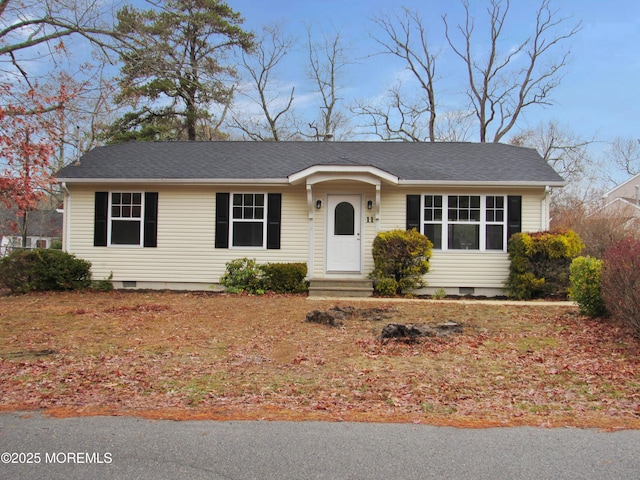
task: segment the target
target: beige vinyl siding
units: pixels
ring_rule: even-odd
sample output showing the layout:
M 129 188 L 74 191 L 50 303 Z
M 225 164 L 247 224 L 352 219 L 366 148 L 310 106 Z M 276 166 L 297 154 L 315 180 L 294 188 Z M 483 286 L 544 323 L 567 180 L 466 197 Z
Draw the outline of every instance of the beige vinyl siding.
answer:
M 430 287 L 451 287 L 502 288 L 508 274 L 509 262 L 507 252 L 451 251 L 442 251 L 434 250 L 432 254 L 430 272 L 424 277 Z M 406 196 L 410 194 L 463 195 L 469 194 L 494 195 L 522 195 L 522 231 L 539 231 L 542 224 L 542 202 L 545 189 L 520 189 L 440 188 L 429 187 L 400 189 L 396 187 L 383 186 L 381 206 L 381 230 L 402 229 L 406 228 Z
M 226 262 L 232 259 L 244 257 L 255 258 L 259 263 L 274 262 L 306 262 L 308 256 L 306 195 L 303 188 L 286 186 L 279 188 L 269 187 L 241 188 L 227 187 L 223 189 L 205 186 L 114 186 L 109 187 L 108 191 L 158 191 L 158 231 L 156 248 L 129 247 L 123 246 L 93 247 L 94 211 L 94 196 L 96 191 L 107 191 L 105 187 L 70 186 L 72 205 L 70 224 L 69 251 L 91 262 L 94 279 L 106 278 L 113 272 L 113 281 L 215 283 L 224 272 Z M 282 193 L 281 250 L 268 250 L 260 248 L 238 248 L 214 249 L 215 229 L 215 195 L 216 191 L 263 193 Z

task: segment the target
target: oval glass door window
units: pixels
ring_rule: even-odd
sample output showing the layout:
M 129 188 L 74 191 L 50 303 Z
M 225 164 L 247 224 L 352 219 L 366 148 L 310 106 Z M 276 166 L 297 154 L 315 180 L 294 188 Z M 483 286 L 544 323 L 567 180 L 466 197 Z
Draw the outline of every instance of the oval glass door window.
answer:
M 354 218 L 355 214 L 353 205 L 348 202 L 341 202 L 335 207 L 334 216 L 335 216 L 334 221 L 335 235 L 354 235 L 355 231 Z

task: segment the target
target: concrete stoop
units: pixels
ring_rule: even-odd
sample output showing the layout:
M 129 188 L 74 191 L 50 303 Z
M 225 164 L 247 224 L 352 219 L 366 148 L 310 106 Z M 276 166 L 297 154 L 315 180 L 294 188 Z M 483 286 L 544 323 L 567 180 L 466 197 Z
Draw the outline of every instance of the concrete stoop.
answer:
M 313 279 L 310 281 L 309 292 L 309 297 L 370 297 L 373 293 L 373 284 L 371 280 L 355 279 L 333 279 L 323 278 L 321 279 Z

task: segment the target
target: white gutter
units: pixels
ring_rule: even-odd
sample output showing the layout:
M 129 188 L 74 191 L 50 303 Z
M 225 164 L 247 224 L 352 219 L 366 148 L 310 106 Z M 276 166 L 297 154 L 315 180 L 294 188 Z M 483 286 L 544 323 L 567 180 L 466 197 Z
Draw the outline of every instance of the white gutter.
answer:
M 200 178 L 196 179 L 156 178 L 63 178 L 58 180 L 58 183 L 98 184 L 164 184 L 168 185 L 175 184 L 204 185 L 245 185 L 249 184 L 272 185 L 288 185 L 290 180 L 275 178 L 271 179 L 259 178 L 233 179 L 206 179 Z
M 562 187 L 566 185 L 566 182 L 559 182 L 529 181 L 455 181 L 433 180 L 400 180 L 397 185 L 406 186 L 441 186 L 445 187 L 450 186 L 470 186 L 493 187 Z

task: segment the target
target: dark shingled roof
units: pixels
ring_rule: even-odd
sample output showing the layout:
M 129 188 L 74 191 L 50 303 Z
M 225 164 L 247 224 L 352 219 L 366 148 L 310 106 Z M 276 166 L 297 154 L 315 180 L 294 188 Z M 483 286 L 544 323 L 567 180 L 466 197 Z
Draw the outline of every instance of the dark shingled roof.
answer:
M 560 185 L 565 182 L 534 149 L 494 143 L 426 143 L 370 142 L 130 142 L 121 144 L 95 148 L 82 157 L 79 165 L 73 164 L 62 169 L 57 175 L 58 181 L 78 181 L 129 179 L 134 180 L 252 180 L 283 180 L 296 173 L 316 165 L 373 166 L 398 177 L 401 181 L 514 183 Z

